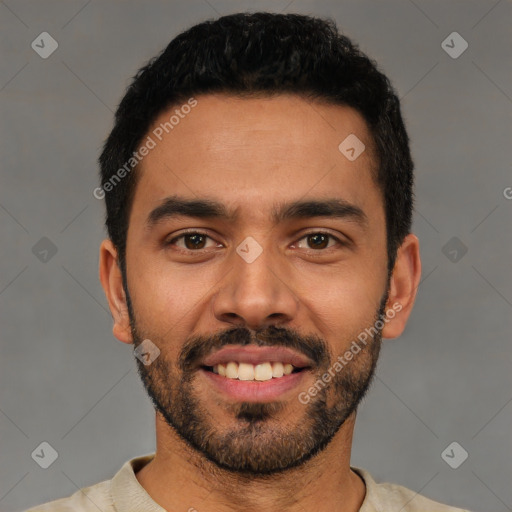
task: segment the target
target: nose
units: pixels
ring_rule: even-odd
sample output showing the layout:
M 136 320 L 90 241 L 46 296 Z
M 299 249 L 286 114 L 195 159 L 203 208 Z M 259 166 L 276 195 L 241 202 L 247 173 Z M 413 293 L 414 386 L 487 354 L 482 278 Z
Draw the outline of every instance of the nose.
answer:
M 290 273 L 284 264 L 271 249 L 265 248 L 259 256 L 253 261 L 243 259 L 238 253 L 233 252 L 233 266 L 221 283 L 219 289 L 213 298 L 213 311 L 217 320 L 239 327 L 243 326 L 254 330 L 263 329 L 271 325 L 277 326 L 288 323 L 296 316 L 299 302 L 293 290 Z

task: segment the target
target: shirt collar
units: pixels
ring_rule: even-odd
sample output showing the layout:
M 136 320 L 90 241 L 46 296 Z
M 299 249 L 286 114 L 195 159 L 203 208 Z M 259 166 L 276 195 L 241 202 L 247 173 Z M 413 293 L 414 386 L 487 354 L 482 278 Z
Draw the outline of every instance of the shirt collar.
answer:
M 111 480 L 111 494 L 115 509 L 119 512 L 143 511 L 146 512 L 167 512 L 163 508 L 156 503 L 137 480 L 136 473 L 154 458 L 154 453 L 137 457 L 126 462 Z
M 111 480 L 111 495 L 113 499 L 115 509 L 119 512 L 141 511 L 148 512 L 165 512 L 167 511 L 155 502 L 138 481 L 135 474 L 154 458 L 155 453 L 140 456 L 127 461 Z M 365 498 L 359 512 L 382 512 L 377 500 L 376 489 L 376 483 L 368 472 L 360 468 L 354 467 L 350 468 L 361 477 L 365 484 L 366 490 Z

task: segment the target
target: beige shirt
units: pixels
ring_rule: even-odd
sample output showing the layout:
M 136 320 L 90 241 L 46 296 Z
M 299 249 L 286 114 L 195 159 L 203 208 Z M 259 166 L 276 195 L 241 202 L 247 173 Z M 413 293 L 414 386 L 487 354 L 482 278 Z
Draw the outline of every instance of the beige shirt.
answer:
M 135 474 L 154 457 L 154 453 L 128 460 L 111 480 L 107 480 L 80 490 L 69 497 L 56 500 L 30 509 L 24 512 L 96 512 L 100 511 L 105 512 L 167 512 L 156 503 L 139 483 Z M 353 467 L 351 468 L 362 477 L 366 486 L 366 496 L 359 512 L 470 512 L 437 503 L 401 486 L 387 483 L 376 483 L 367 471 Z M 189 510 L 195 510 L 192 505 Z

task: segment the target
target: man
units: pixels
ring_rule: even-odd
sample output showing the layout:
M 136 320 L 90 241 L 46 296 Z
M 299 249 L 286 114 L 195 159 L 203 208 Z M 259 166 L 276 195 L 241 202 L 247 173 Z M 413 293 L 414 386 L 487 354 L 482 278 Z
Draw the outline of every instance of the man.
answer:
M 304 16 L 260 13 L 231 15 L 200 24 L 177 36 L 160 55 L 139 71 L 117 110 L 115 124 L 100 158 L 101 184 L 93 194 L 106 200 L 109 239 L 101 243 L 100 276 L 114 320 L 113 334 L 121 341 L 135 346 L 139 373 L 156 410 L 157 453 L 129 460 L 113 478 L 31 511 L 133 511 L 230 511 L 457 512 L 398 485 L 377 484 L 366 470 L 349 466 L 356 409 L 368 390 L 374 374 L 382 339 L 400 336 L 412 309 L 421 273 L 418 239 L 411 229 L 413 166 L 398 99 L 384 74 L 328 21 Z

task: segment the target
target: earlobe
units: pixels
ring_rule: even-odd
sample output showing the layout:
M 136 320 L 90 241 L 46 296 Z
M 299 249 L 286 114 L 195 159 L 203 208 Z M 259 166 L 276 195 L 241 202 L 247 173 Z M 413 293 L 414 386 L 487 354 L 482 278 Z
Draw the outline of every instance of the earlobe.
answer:
M 405 328 L 408 319 L 413 307 L 421 276 L 421 263 L 419 249 L 419 239 L 413 234 L 408 234 L 398 250 L 392 275 L 390 281 L 389 294 L 386 306 L 386 312 L 393 313 L 386 316 L 387 320 L 382 332 L 383 338 L 395 338 L 401 335 Z
M 109 306 L 114 322 L 113 329 L 113 333 L 116 338 L 125 343 L 131 344 L 133 341 L 127 304 L 126 295 L 123 287 L 122 274 L 118 264 L 117 250 L 111 240 L 105 239 L 100 246 L 99 267 L 99 275 L 101 283 L 108 301 Z

